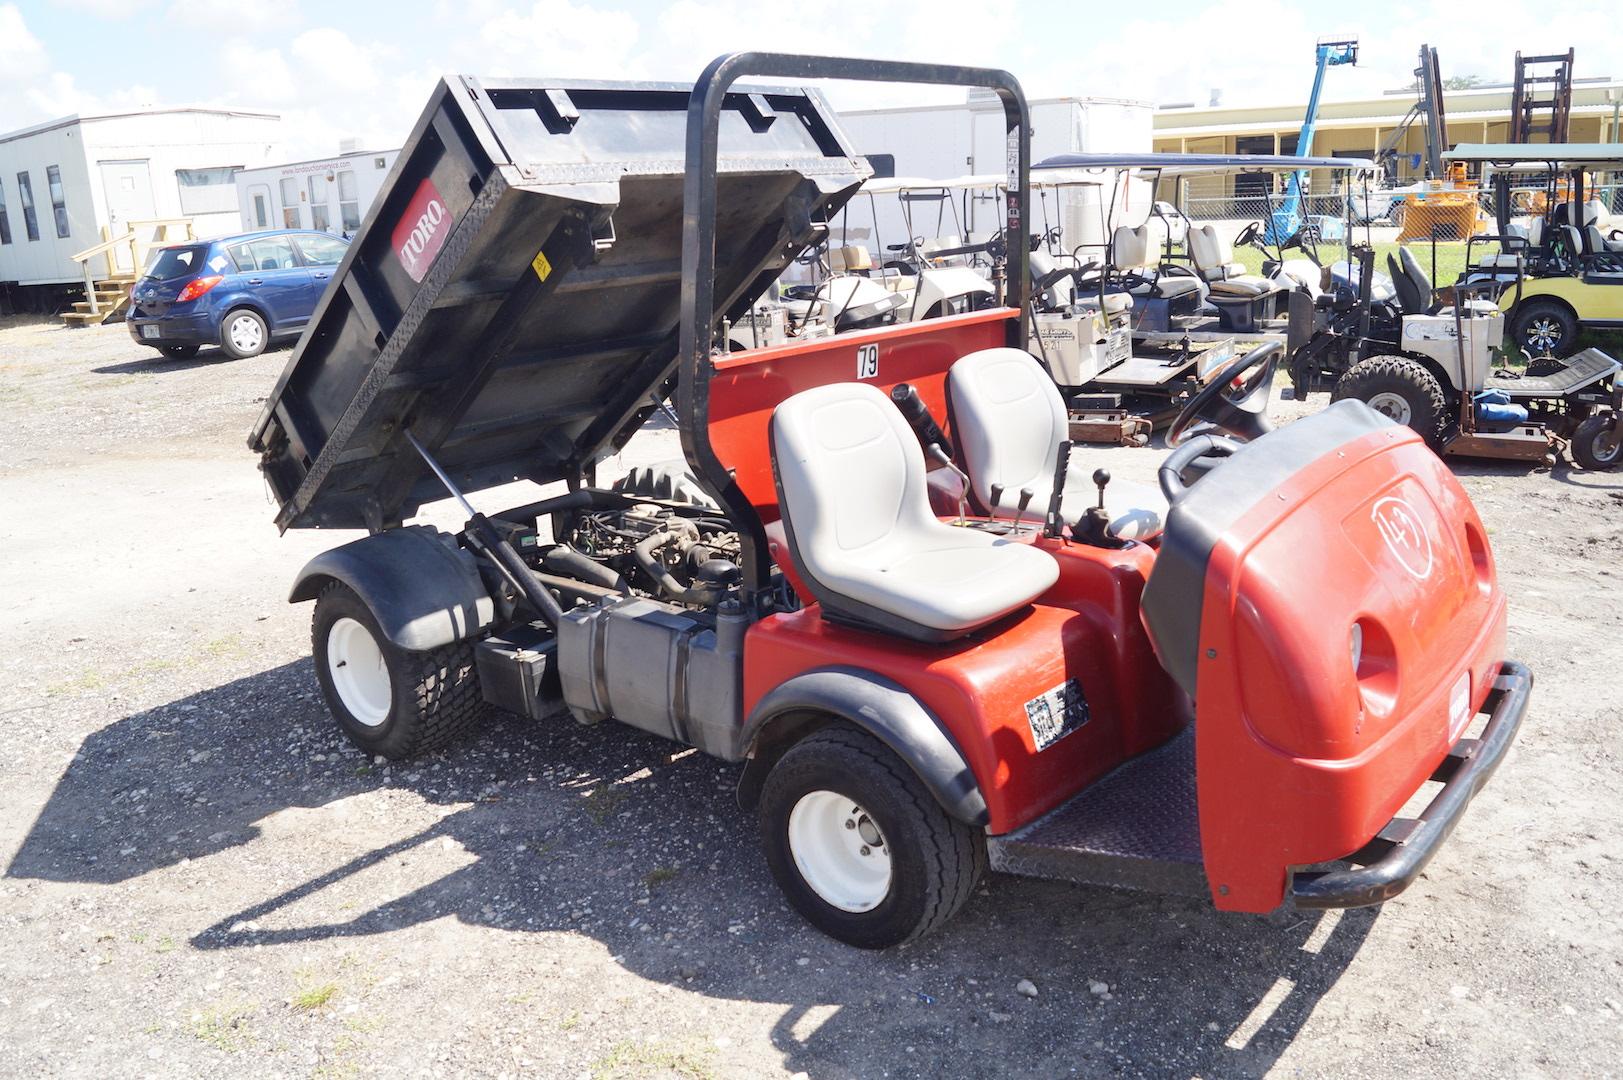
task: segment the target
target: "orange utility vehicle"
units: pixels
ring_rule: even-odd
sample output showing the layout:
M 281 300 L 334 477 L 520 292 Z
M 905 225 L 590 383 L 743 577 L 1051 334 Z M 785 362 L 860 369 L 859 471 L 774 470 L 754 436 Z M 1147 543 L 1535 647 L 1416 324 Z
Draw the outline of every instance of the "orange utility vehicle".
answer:
M 985 86 L 1002 102 L 1008 136 L 1007 236 L 1028 231 L 1029 117 L 1019 83 L 1004 71 L 770 54 L 718 58 L 693 86 L 450 80 L 436 92 L 250 437 L 287 527 L 365 527 L 370 535 L 317 556 L 296 579 L 291 600 L 314 600 L 313 653 L 321 688 L 342 729 L 365 750 L 397 757 L 438 747 L 492 704 L 548 722 L 616 720 L 742 764 L 738 798 L 757 810 L 766 862 L 798 911 L 840 941 L 883 948 L 934 928 L 958 910 L 985 869 L 1197 893 L 1233 912 L 1378 904 L 1413 882 L 1508 750 L 1529 699 L 1530 673 L 1504 656 L 1505 605 L 1484 526 L 1459 484 L 1414 433 L 1351 401 L 1271 432 L 1263 408 L 1278 348 L 1251 352 L 1188 402 L 1173 438 L 1203 420 L 1223 430 L 1184 440 L 1151 487 L 1133 487 L 1072 460 L 1059 392 L 1026 350 L 1027 242 L 1009 243 L 997 308 L 723 355 L 716 334 L 813 243 L 868 172 L 809 78 Z M 610 488 L 595 483 L 595 463 L 628 440 L 674 391 L 686 471 L 637 470 Z M 520 478 L 568 490 L 503 510 L 476 511 L 470 493 Z M 422 503 L 452 495 L 468 517 L 456 534 L 407 523 Z M 1442 784 L 1418 818 L 1396 816 L 1428 780 Z

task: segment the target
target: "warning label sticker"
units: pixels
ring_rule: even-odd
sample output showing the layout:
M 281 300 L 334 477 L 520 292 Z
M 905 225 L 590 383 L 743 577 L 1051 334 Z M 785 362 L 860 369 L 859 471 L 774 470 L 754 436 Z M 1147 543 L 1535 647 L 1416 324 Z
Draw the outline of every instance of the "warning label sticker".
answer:
M 1044 750 L 1065 736 L 1083 727 L 1090 719 L 1089 707 L 1079 682 L 1073 677 L 1041 695 L 1026 702 L 1024 708 L 1037 750 Z

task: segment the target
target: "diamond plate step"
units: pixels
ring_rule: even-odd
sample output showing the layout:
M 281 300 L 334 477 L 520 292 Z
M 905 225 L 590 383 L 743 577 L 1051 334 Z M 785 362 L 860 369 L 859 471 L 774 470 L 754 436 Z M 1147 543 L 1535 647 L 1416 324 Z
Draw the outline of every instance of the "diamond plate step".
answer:
M 991 868 L 1001 872 L 1090 884 L 1199 895 L 1208 893 L 1202 864 L 1196 791 L 1195 732 L 1192 725 L 1170 741 L 1122 765 L 1039 820 L 1018 831 L 987 841 Z

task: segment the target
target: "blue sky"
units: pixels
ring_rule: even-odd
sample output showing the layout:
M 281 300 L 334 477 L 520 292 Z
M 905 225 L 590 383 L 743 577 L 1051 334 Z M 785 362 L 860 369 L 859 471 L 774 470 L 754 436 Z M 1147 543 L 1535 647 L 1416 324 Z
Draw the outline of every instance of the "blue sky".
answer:
M 1445 74 L 1508 79 L 1514 51 L 1562 51 L 1575 44 L 1579 76 L 1623 75 L 1623 41 L 1611 33 L 1574 41 L 1574 27 L 1612 25 L 1613 5 L 1576 0 L 1546 26 L 1526 27 L 1528 5 L 1495 0 L 1459 7 L 1389 3 L 1296 4 L 1273 0 L 1221 4 L 1180 0 L 1132 7 L 1022 0 L 916 0 L 912 3 L 757 0 L 463 0 L 213 3 L 196 0 L 0 0 L 0 131 L 63 115 L 144 104 L 208 103 L 263 107 L 285 114 L 290 156 L 330 154 L 345 136 L 376 148 L 399 143 L 439 74 L 449 71 L 502 75 L 691 79 L 715 54 L 746 47 L 1006 66 L 1034 96 L 1072 94 L 1205 103 L 1216 89 L 1228 105 L 1306 99 L 1314 43 L 1318 37 L 1357 36 L 1362 44 L 1359 67 L 1333 69 L 1326 92 L 1331 99 L 1371 95 L 1406 84 L 1421 42 L 1438 46 Z M 940 97 L 941 91 L 841 88 L 834 93 L 837 104 L 878 104 Z

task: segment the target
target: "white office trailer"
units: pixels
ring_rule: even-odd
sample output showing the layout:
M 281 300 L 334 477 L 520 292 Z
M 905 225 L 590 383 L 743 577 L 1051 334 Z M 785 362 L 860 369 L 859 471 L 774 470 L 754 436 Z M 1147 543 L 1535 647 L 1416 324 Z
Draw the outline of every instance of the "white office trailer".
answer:
M 244 170 L 235 177 L 241 228 L 245 231 L 281 228 L 313 229 L 350 237 L 357 230 L 399 154 L 398 149 L 379 151 L 347 150 L 334 157 Z
M 60 286 L 84 283 L 86 269 L 70 257 L 132 230 L 132 223 L 187 219 L 198 237 L 236 232 L 239 220 L 234 174 L 282 158 L 281 117 L 273 113 L 217 108 L 148 108 L 104 115 L 71 116 L 0 135 L 0 293 L 15 299 L 28 287 L 42 287 L 60 294 Z M 117 271 L 130 271 L 128 246 L 116 256 Z
M 906 178 L 1001 177 L 1008 173 L 1004 112 L 994 92 L 971 90 L 964 103 L 846 111 L 840 118 L 858 153 L 866 156 L 878 176 Z M 910 240 L 908 233 L 927 239 L 961 237 L 967 242 L 984 239 L 1002 226 L 1002 199 L 997 189 L 959 186 L 943 198 L 883 196 L 853 198 L 843 220 L 834 223 L 836 245 L 844 232 L 849 243 L 867 247 L 877 260 L 886 258 L 883 248 Z M 1062 97 L 1031 100 L 1033 162 L 1072 152 L 1134 153 L 1151 151 L 1153 106 L 1149 102 L 1109 98 Z M 1081 244 L 1102 244 L 1110 190 L 1097 188 L 1081 185 L 1033 194 L 1031 232 L 1060 227 L 1067 250 Z M 1137 213 L 1136 225 L 1148 211 L 1148 196 L 1139 190 L 1119 193 L 1115 224 Z

